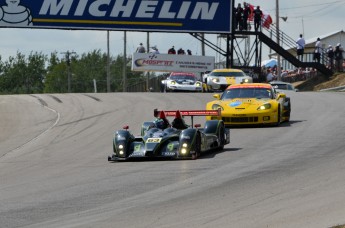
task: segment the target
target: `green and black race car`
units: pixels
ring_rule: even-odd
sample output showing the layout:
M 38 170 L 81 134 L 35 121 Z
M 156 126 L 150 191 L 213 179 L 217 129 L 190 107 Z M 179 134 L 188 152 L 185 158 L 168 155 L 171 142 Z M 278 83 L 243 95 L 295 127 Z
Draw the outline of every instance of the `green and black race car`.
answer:
M 220 110 L 168 111 L 159 111 L 155 109 L 154 114 L 157 120 L 149 122 L 144 122 L 141 128 L 141 136 L 135 136 L 129 131 L 129 127 L 125 126 L 122 130 L 115 131 L 113 141 L 113 154 L 108 157 L 108 161 L 116 161 L 127 160 L 133 158 L 164 158 L 187 159 L 196 159 L 204 152 L 216 149 L 223 149 L 223 146 L 230 143 L 230 130 L 226 128 L 222 120 L 210 120 L 206 121 L 204 128 L 200 128 L 200 124 L 193 125 L 193 116 L 220 116 Z M 184 116 L 191 116 L 191 126 L 186 125 L 183 119 Z M 166 116 L 175 117 L 170 126 Z

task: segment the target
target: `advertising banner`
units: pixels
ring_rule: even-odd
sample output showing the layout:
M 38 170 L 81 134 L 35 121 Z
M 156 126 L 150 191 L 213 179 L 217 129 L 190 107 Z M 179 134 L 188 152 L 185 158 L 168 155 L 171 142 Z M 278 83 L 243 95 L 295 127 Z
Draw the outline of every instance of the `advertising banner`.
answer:
M 148 71 L 171 72 L 195 72 L 193 73 L 211 71 L 214 69 L 215 58 L 210 56 L 204 56 L 182 55 L 163 54 L 143 53 L 134 53 L 132 60 L 132 71 Z
M 216 33 L 231 33 L 231 16 L 232 0 L 0 0 L 0 27 L 31 28 L 81 29 L 136 31 L 193 32 Z

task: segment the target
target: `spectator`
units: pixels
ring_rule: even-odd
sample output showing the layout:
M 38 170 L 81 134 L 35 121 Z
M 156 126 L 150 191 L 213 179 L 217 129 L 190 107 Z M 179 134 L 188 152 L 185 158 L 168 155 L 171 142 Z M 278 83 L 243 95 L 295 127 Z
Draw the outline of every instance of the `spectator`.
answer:
M 305 41 L 301 33 L 300 36 L 296 42 L 297 44 L 297 56 L 299 60 L 303 62 L 303 58 L 305 45 Z
M 238 6 L 235 13 L 236 15 L 236 23 L 237 23 L 235 28 L 241 30 L 242 32 L 243 28 L 243 8 L 241 7 L 241 3 L 238 3 Z
M 261 10 L 260 11 L 260 6 L 256 6 L 258 7 L 255 9 L 253 13 L 254 13 L 254 25 L 255 31 L 258 31 L 260 27 L 261 23 L 261 19 L 263 14 Z
M 156 54 L 160 54 L 160 53 L 157 47 L 156 46 L 152 46 L 154 47 L 151 47 L 150 53 Z
M 191 50 L 187 49 L 187 53 L 188 55 L 192 55 L 192 54 Z
M 284 79 L 288 76 L 288 72 L 287 71 L 282 69 L 281 78 L 282 81 L 284 81 Z
M 274 78 L 274 76 L 271 71 L 272 70 L 268 70 L 268 72 L 266 76 L 266 82 L 271 82 Z
M 250 8 L 248 3 L 244 2 L 243 5 L 244 3 L 243 16 L 243 30 L 248 30 L 248 19 L 251 12 Z
M 320 38 L 317 38 L 317 41 L 315 45 L 314 58 L 315 61 L 319 63 L 320 63 L 320 59 L 322 50 L 322 47 Z
M 140 43 L 136 50 L 137 53 L 145 53 L 146 52 L 145 48 L 142 43 Z
M 336 70 L 339 72 L 343 72 L 343 50 L 344 52 L 343 48 L 342 48 L 340 43 L 338 43 L 335 49 L 334 54 L 335 59 L 336 63 Z
M 185 55 L 185 52 L 181 47 L 177 52 L 178 55 Z
M 237 9 L 235 6 L 233 9 L 233 26 L 236 31 L 237 28 L 237 24 L 236 15 Z
M 168 50 L 168 54 L 176 54 L 176 49 L 175 51 L 174 46 L 173 46 Z
M 334 51 L 332 45 L 329 45 L 327 51 L 327 56 L 329 59 L 329 66 L 332 71 L 334 68 Z

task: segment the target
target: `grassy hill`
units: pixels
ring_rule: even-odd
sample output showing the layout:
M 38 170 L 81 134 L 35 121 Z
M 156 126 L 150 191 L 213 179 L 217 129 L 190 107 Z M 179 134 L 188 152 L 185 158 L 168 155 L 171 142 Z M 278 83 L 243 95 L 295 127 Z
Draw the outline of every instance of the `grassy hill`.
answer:
M 307 81 L 299 82 L 294 83 L 295 87 L 299 89 L 301 91 L 319 91 L 323 89 L 331 88 L 341 86 L 345 86 L 345 73 L 337 73 L 328 79 L 324 77 L 320 76 L 315 77 L 308 80 Z

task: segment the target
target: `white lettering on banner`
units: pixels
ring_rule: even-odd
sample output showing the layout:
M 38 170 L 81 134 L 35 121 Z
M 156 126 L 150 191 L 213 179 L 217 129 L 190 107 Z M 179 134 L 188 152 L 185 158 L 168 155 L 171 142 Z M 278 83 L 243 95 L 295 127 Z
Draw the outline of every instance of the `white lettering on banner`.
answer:
M 193 13 L 191 17 L 191 19 L 198 19 L 199 15 L 201 15 L 200 18 L 204 20 L 211 20 L 213 19 L 219 4 L 220 3 L 213 3 L 209 11 L 208 12 L 204 12 L 208 10 L 208 3 L 200 3 L 198 4 L 197 4 Z
M 89 13 L 93 16 L 98 17 L 98 16 L 100 17 L 105 16 L 107 12 L 105 11 L 100 11 L 100 7 L 103 5 L 109 5 L 111 1 L 112 0 L 98 0 L 100 1 L 96 1 L 91 4 L 89 9 Z
M 136 17 L 141 18 L 153 18 L 155 9 L 158 3 L 158 1 L 142 1 L 136 15 Z
M 84 14 L 87 4 L 88 0 L 80 0 L 77 8 L 75 14 L 75 16 L 82 16 Z
M 39 14 L 42 15 L 47 15 L 49 10 L 49 15 L 58 15 L 60 11 L 61 12 L 60 15 L 64 15 L 65 16 L 69 14 L 73 1 L 67 0 L 61 0 L 58 5 L 57 2 L 57 0 L 45 0 L 42 6 Z
M 197 19 L 206 20 L 213 20 L 217 12 L 220 2 L 214 2 L 210 3 L 206 2 L 197 2 L 192 5 L 191 1 L 176 2 L 172 1 L 164 1 L 161 7 L 158 6 L 159 1 L 153 0 L 148 1 L 144 0 L 139 1 L 137 0 L 95 0 L 91 2 L 90 0 L 79 0 L 78 2 L 69 0 L 44 0 L 39 13 L 40 15 L 61 16 L 82 16 L 88 13 L 92 16 L 97 17 L 104 17 L 109 14 L 111 17 L 116 18 L 118 17 L 127 18 L 135 15 L 136 18 L 153 18 L 156 14 L 158 19 L 186 19 L 187 15 L 190 15 L 190 19 L 197 20 Z M 71 11 L 73 4 L 75 4 L 75 12 Z M 136 4 L 138 8 L 137 12 L 133 12 Z M 177 9 L 176 4 L 180 4 Z
M 171 19 L 175 18 L 176 13 L 172 12 L 170 12 L 170 7 L 171 9 L 172 2 L 164 2 L 160 13 L 159 16 L 159 18 L 171 18 Z
M 119 0 L 117 1 L 116 1 L 113 9 L 110 16 L 113 17 L 119 17 L 119 13 L 122 12 L 122 17 L 130 17 L 134 8 L 135 4 L 135 1 L 129 1 L 128 0 L 127 5 L 123 5 L 124 1 L 125 0 Z
M 186 16 L 188 12 L 189 7 L 190 9 L 191 2 L 183 2 L 183 3 L 177 17 L 179 19 L 184 19 Z

